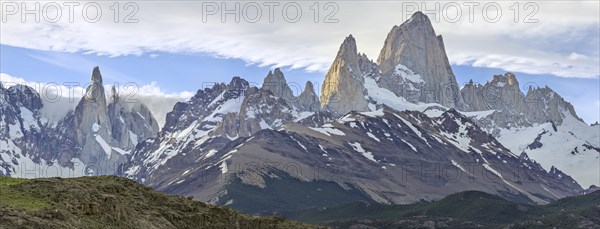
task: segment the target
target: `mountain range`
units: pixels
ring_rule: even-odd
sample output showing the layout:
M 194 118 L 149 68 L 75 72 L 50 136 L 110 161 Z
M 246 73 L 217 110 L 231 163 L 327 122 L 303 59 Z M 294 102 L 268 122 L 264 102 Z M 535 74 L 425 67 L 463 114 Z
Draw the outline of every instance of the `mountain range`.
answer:
M 460 88 L 447 58 L 442 37 L 436 34 L 428 17 L 418 11 L 409 20 L 391 29 L 376 62 L 359 52 L 355 38 L 351 34 L 344 39 L 317 95 L 312 83 L 308 82 L 300 94 L 294 96 L 281 69 L 275 69 L 267 74 L 261 87 L 252 86 L 244 79 L 235 76 L 228 82 L 201 89 L 187 101 L 177 103 L 167 115 L 165 125 L 160 128 L 151 111 L 143 103 L 127 103 L 121 99 L 117 90 L 104 88 L 99 67 L 93 68 L 90 85 L 76 107 L 57 123 L 51 124 L 39 110 L 46 105 L 35 90 L 22 85 L 6 88 L 0 83 L 0 176 L 35 177 L 106 175 L 123 176 L 166 193 L 191 196 L 197 200 L 225 205 L 252 214 L 277 214 L 284 211 L 330 206 L 362 201 L 384 204 L 404 204 L 438 200 L 457 192 L 475 190 L 493 194 L 513 201 L 541 204 L 586 192 L 582 187 L 600 183 L 600 125 L 586 125 L 577 115 L 572 105 L 550 88 L 529 87 L 522 91 L 515 74 L 496 75 L 483 85 L 471 82 Z

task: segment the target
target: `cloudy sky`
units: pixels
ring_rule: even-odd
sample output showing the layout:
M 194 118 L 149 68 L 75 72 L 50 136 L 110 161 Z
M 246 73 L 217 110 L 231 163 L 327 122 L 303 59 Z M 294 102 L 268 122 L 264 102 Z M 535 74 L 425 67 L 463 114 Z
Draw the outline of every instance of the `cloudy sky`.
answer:
M 352 1 L 330 2 L 321 1 L 271 2 L 230 1 L 224 2 L 164 1 L 142 1 L 129 4 L 106 1 L 92 2 L 39 2 L 39 13 L 24 14 L 26 6 L 29 11 L 36 9 L 35 2 L 29 1 L 24 6 L 19 2 L 2 1 L 0 34 L 0 80 L 48 83 L 88 83 L 92 66 L 100 65 L 106 84 L 126 85 L 130 82 L 140 86 L 139 95 L 169 98 L 168 103 L 191 96 L 197 90 L 217 82 L 228 82 L 232 76 L 238 75 L 258 85 L 270 69 L 281 66 L 289 82 L 298 84 L 297 94 L 307 80 L 320 84 L 342 41 L 350 33 L 356 38 L 359 51 L 366 53 L 371 59 L 376 59 L 386 36 L 392 26 L 401 24 L 417 8 L 425 12 L 432 19 L 436 32 L 443 35 L 449 58 L 459 83 L 465 83 L 470 79 L 484 84 L 494 74 L 502 74 L 508 71 L 514 72 L 521 83 L 548 85 L 574 104 L 579 115 L 588 123 L 599 120 L 600 99 L 600 6 L 598 1 L 553 1 L 532 3 L 512 1 L 469 3 L 444 1 L 427 3 L 399 1 Z

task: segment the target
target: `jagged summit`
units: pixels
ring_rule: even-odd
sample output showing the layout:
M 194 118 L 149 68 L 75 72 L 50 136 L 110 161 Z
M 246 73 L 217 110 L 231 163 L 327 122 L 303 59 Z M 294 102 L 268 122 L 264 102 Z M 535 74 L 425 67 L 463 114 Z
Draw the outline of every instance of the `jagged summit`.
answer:
M 400 96 L 404 96 L 403 91 L 409 83 L 411 88 L 415 88 L 419 92 L 412 101 L 415 102 L 438 103 L 447 107 L 462 109 L 462 103 L 458 85 L 449 63 L 445 50 L 442 37 L 437 36 L 430 21 L 427 16 L 420 12 L 416 12 L 410 19 L 398 26 L 394 26 L 388 34 L 377 60 L 377 63 L 383 75 L 380 81 L 380 85 Z M 401 79 L 402 71 L 406 69 L 412 70 L 407 78 L 412 82 L 407 82 Z
M 228 85 L 229 88 L 234 89 L 241 90 L 245 89 L 249 87 L 249 82 L 245 80 L 238 76 L 234 76 Z
M 117 92 L 116 87 L 113 85 L 110 90 L 109 97 L 109 102 L 111 103 L 115 103 L 119 101 L 119 96 Z
M 99 67 L 95 67 L 92 72 L 92 83 L 87 87 L 85 96 L 81 99 L 73 112 L 68 114 L 58 125 L 57 129 L 76 151 L 70 152 L 68 157 L 76 157 L 87 166 L 86 173 L 97 175 L 110 175 L 115 174 L 117 166 L 127 161 L 127 154 L 137 145 L 138 141 L 154 136 L 158 130 L 158 125 L 149 110 L 142 103 L 124 103 L 119 101 L 116 87 L 111 87 L 109 101 L 105 96 L 105 92 Z
M 357 48 L 355 39 L 351 34 L 345 38 L 338 51 L 337 57 L 345 57 L 358 56 Z
M 92 75 L 91 79 L 93 83 L 97 83 L 102 84 L 102 77 L 100 71 L 99 66 L 97 66 L 93 68 Z
M 431 22 L 426 15 L 419 11 L 412 15 L 410 19 L 406 21 L 399 26 L 393 26 L 386 39 L 377 61 L 384 73 L 393 70 L 397 64 L 404 62 L 408 62 L 408 54 L 418 54 L 420 55 L 415 57 L 422 57 L 428 51 L 446 51 L 440 50 L 440 42 L 437 38 Z M 420 58 L 418 59 L 413 59 L 414 64 L 403 64 L 417 73 L 420 74 L 426 73 L 425 58 Z M 415 50 L 417 48 L 421 48 L 420 53 Z M 421 67 L 418 69 L 414 67 Z
M 464 109 L 470 111 L 475 111 L 494 110 L 499 111 L 492 118 L 495 123 L 489 123 L 490 127 L 508 127 L 516 124 L 528 126 L 534 123 L 540 123 L 553 122 L 559 124 L 565 119 L 564 115 L 569 114 L 578 120 L 582 121 L 577 115 L 572 105 L 565 100 L 548 86 L 542 87 L 535 87 L 529 86 L 526 95 L 522 92 L 517 79 L 513 73 L 508 72 L 503 75 L 494 75 L 490 81 L 483 85 L 470 83 L 461 89 L 461 94 L 465 104 Z
M 305 87 L 304 91 L 307 91 L 314 92 L 314 87 L 312 82 L 311 81 L 307 81 Z
M 518 87 L 519 84 L 514 74 L 510 72 L 508 72 L 504 75 L 494 75 L 492 79 L 492 82 L 495 83 L 502 83 L 510 85 L 508 86 L 512 86 L 516 85 Z
M 283 74 L 279 68 L 275 68 L 273 72 L 269 71 L 268 75 L 265 78 L 262 87 L 263 89 L 271 91 L 275 96 L 282 98 L 290 105 L 293 105 L 294 96 L 292 91 L 287 84 L 287 82 Z
M 408 26 L 409 24 L 413 24 L 419 26 L 421 26 L 427 30 L 427 32 L 431 32 L 435 33 L 431 22 L 427 15 L 426 15 L 421 11 L 417 11 L 407 20 L 403 22 L 400 26 L 393 26 L 395 27 L 399 27 Z
M 22 106 L 32 111 L 38 110 L 42 108 L 43 104 L 42 99 L 38 93 L 32 88 L 26 85 L 22 84 L 17 84 L 7 89 L 7 93 L 13 96 L 9 97 L 10 102 L 17 105 Z
M 313 84 L 311 81 L 307 81 L 305 87 L 303 91 L 297 98 L 297 105 L 299 110 L 304 111 L 318 111 L 320 108 L 320 104 L 319 97 L 316 95 Z
M 366 110 L 364 79 L 358 60 L 358 56 L 356 42 L 353 36 L 349 35 L 344 40 L 340 47 L 336 58 L 332 64 L 326 76 L 322 87 L 320 101 L 322 108 L 342 114 L 351 111 L 362 111 Z
M 92 101 L 98 103 L 101 107 L 106 107 L 106 101 L 104 87 L 102 83 L 103 82 L 99 67 L 97 66 L 93 69 L 91 77 L 91 84 L 87 87 L 86 91 L 86 95 L 85 98 L 90 101 Z

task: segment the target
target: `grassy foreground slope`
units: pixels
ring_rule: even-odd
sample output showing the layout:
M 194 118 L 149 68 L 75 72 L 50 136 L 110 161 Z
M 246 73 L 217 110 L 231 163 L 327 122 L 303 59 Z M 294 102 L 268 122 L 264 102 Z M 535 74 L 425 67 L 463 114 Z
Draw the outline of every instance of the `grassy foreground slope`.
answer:
M 285 220 L 279 217 L 260 217 L 244 214 L 225 207 L 210 205 L 182 197 L 163 194 L 128 179 L 110 176 L 101 176 L 64 179 L 57 178 L 41 179 L 19 179 L 7 177 L 0 177 L 0 228 L 178 228 L 317 228 L 314 226 Z

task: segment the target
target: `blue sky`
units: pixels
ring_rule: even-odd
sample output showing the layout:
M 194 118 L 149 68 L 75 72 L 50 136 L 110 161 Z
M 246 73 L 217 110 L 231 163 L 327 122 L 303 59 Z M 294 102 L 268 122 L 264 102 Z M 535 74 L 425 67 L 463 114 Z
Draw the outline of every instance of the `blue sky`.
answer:
M 141 85 L 156 83 L 164 93 L 176 93 L 182 91 L 194 92 L 215 82 L 228 82 L 234 76 L 240 76 L 256 85 L 260 85 L 267 73 L 273 67 L 248 64 L 244 60 L 228 58 L 220 58 L 207 54 L 189 54 L 155 53 L 137 56 L 133 55 L 113 57 L 79 53 L 67 53 L 35 50 L 4 45 L 0 45 L 0 72 L 31 81 L 44 83 L 53 82 L 61 84 L 65 82 L 78 82 L 85 85 L 89 80 L 91 69 L 95 66 L 100 66 L 104 77 L 104 84 L 123 84 L 131 82 Z M 598 121 L 598 101 L 600 97 L 600 78 L 572 78 L 558 77 L 546 74 L 530 74 L 515 72 L 521 85 L 532 84 L 542 87 L 547 85 L 556 91 L 575 106 L 577 112 L 587 123 Z M 452 65 L 453 69 L 457 78 L 458 83 L 462 85 L 472 79 L 476 82 L 483 84 L 496 74 L 503 74 L 507 71 L 501 69 L 463 65 Z M 299 89 L 293 93 L 299 93 L 307 80 L 311 81 L 320 86 L 326 72 L 314 71 L 307 71 L 303 69 L 292 69 L 288 67 L 281 67 L 290 85 L 296 83 Z
M 78 82 L 85 83 L 89 81 L 91 70 L 94 66 L 100 66 L 105 84 L 122 84 L 132 82 L 141 85 L 149 84 L 155 81 L 164 92 L 195 91 L 214 82 L 229 82 L 233 76 L 240 76 L 257 86 L 262 84 L 263 79 L 271 68 L 267 66 L 260 67 L 254 64 L 247 64 L 244 60 L 219 58 L 206 54 L 189 54 L 155 53 L 137 56 L 133 55 L 112 57 L 78 53 L 66 53 L 35 50 L 4 45 L 0 45 L 0 56 L 1 72 L 35 82 L 56 82 L 60 84 L 64 82 Z M 320 83 L 325 75 L 320 72 L 308 72 L 302 69 L 291 69 L 287 67 L 282 67 L 289 82 L 298 82 L 303 88 L 307 80 Z
M 30 19 L 23 22 L 19 14 L 5 16 L 0 27 L 0 73 L 35 82 L 88 82 L 91 68 L 100 65 L 106 84 L 134 82 L 139 85 L 150 85 L 146 93 L 187 96 L 212 82 L 228 82 L 232 76 L 240 76 L 253 83 L 260 84 L 270 68 L 281 67 L 288 81 L 303 87 L 307 80 L 320 84 L 344 37 L 351 33 L 356 39 L 358 50 L 375 60 L 391 27 L 400 24 L 410 16 L 402 1 L 349 1 L 335 2 L 338 10 L 333 14 L 323 10 L 315 22 L 310 10 L 314 2 L 302 1 L 298 3 L 305 11 L 299 21 L 284 20 L 284 13 L 277 11 L 272 23 L 264 18 L 257 23 L 235 22 L 231 15 L 222 22 L 219 14 L 208 16 L 204 22 L 201 1 L 145 1 L 135 2 L 139 8 L 135 23 L 115 22 L 108 7 L 113 3 L 101 1 L 100 6 L 106 10 L 99 22 L 91 23 L 77 16 L 72 23 L 64 18 L 56 23 L 36 22 Z M 523 23 L 525 12 L 514 22 L 510 9 L 514 2 L 502 2 L 498 4 L 503 11 L 501 20 L 493 22 L 483 20 L 485 15 L 476 14 L 471 22 L 465 14 L 457 23 L 443 19 L 444 12 L 424 12 L 431 18 L 436 34 L 443 34 L 446 50 L 459 84 L 472 79 L 483 84 L 494 75 L 515 72 L 520 83 L 531 82 L 541 86 L 548 85 L 573 104 L 580 117 L 587 122 L 596 122 L 600 115 L 600 1 L 556 1 L 534 2 L 540 9 L 534 16 L 536 23 Z M 336 23 L 324 23 L 324 15 L 333 15 Z M 426 5 L 430 10 L 435 5 Z M 235 4 L 230 1 L 221 4 Z

